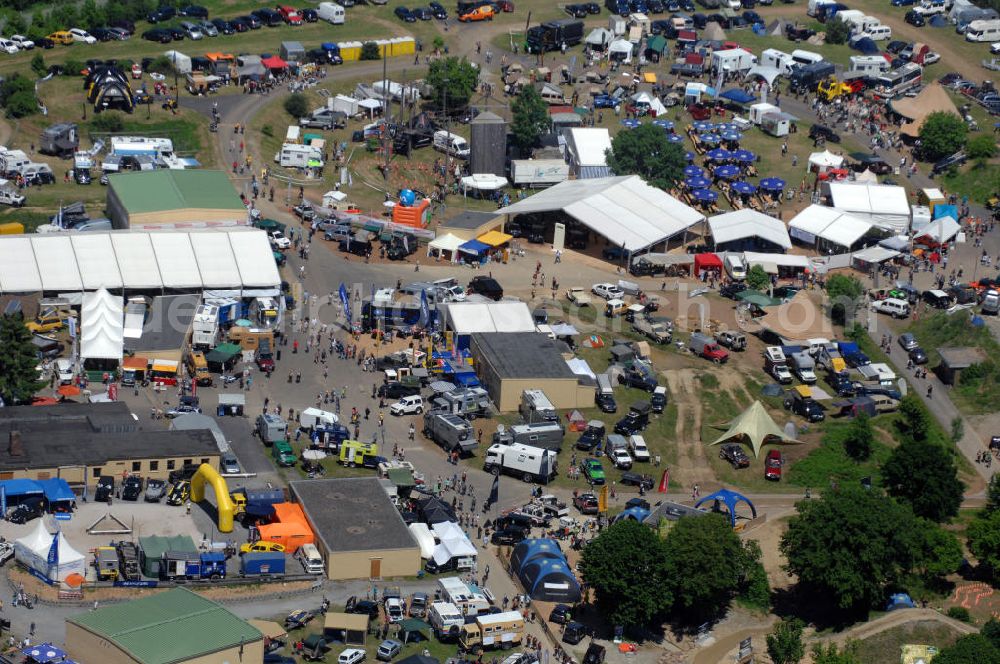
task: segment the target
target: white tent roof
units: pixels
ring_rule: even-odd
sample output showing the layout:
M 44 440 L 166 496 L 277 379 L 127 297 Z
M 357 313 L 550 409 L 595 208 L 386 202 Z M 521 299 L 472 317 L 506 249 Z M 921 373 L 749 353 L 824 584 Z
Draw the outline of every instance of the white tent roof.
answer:
M 102 288 L 150 289 L 253 288 L 274 288 L 281 282 L 269 243 L 263 231 L 236 227 L 191 231 L 121 231 L 0 236 L 0 293 L 93 291 Z
M 436 545 L 434 537 L 426 523 L 417 523 L 409 524 L 409 529 L 414 538 L 417 542 L 421 551 L 421 557 L 425 559 L 431 559 Z
M 910 209 L 905 190 L 902 186 L 849 183 L 838 182 L 829 184 L 832 203 L 832 207 L 870 217 L 877 224 L 890 226 L 897 230 L 906 230 L 910 217 Z
M 959 224 L 950 216 L 945 216 L 933 221 L 922 229 L 916 237 L 929 237 L 935 241 L 941 243 L 949 242 L 960 230 Z
M 44 524 L 44 519 L 40 519 L 36 522 L 36 526 L 32 532 L 25 536 L 16 540 L 17 543 L 23 546 L 28 550 L 33 552 L 42 550 L 47 551 L 51 545 L 52 539 L 52 535 L 48 530 Z
M 465 240 L 451 233 L 447 233 L 438 237 L 437 237 L 429 243 L 429 248 L 434 249 L 448 251 L 453 251 L 457 250 L 459 246 L 465 243 Z
M 804 256 L 793 254 L 782 254 L 751 252 L 743 252 L 744 261 L 750 268 L 754 265 L 761 265 L 766 269 L 770 266 L 775 266 L 798 267 L 811 269 L 812 265 L 808 258 Z
M 81 358 L 108 359 L 121 360 L 123 355 L 124 331 L 123 304 L 120 296 L 113 296 L 105 288 L 100 290 L 83 294 L 81 310 Z
M 618 39 L 610 43 L 608 51 L 612 53 L 618 52 L 631 54 L 634 46 L 632 42 L 624 39 Z
M 781 75 L 781 71 L 774 67 L 768 66 L 756 65 L 747 72 L 744 78 L 749 78 L 753 76 L 758 76 L 762 78 L 767 82 L 769 86 L 773 86 L 775 79 Z
M 591 31 L 587 36 L 585 40 L 587 44 L 602 46 L 608 44 L 613 38 L 613 34 L 607 29 L 598 27 Z
M 789 228 L 792 236 L 807 242 L 814 242 L 816 236 L 836 244 L 849 247 L 871 230 L 873 224 L 866 220 L 844 211 L 814 204 L 808 207 L 793 218 L 789 223 Z
M 809 164 L 821 167 L 822 168 L 838 168 L 843 164 L 844 158 L 831 152 L 828 149 L 821 152 L 812 153 L 809 157 Z
M 648 185 L 639 176 L 618 176 L 614 177 L 567 181 L 497 211 L 497 215 L 561 210 L 628 251 L 636 251 L 661 242 L 704 220 L 702 214 L 661 190 Z
M 708 222 L 711 234 L 716 244 L 755 237 L 763 239 L 787 249 L 791 248 L 791 242 L 784 224 L 781 220 L 774 218 L 752 209 L 743 209 L 709 218 Z
M 864 171 L 855 174 L 855 181 L 859 183 L 865 183 L 878 184 L 878 176 L 874 172 L 869 169 L 865 169 Z
M 461 178 L 461 184 L 463 189 L 472 189 L 480 191 L 495 191 L 507 186 L 509 181 L 504 177 L 489 173 L 485 174 L 475 174 Z
M 435 562 L 440 565 L 455 557 L 462 556 L 478 556 L 478 551 L 458 525 L 453 522 L 442 522 L 432 525 L 433 534 L 441 541 L 434 549 L 432 556 Z
M 853 258 L 857 260 L 869 263 L 879 263 L 893 258 L 901 254 L 900 252 L 879 246 L 873 246 L 853 254 Z
M 575 158 L 577 165 L 582 166 L 606 166 L 606 152 L 611 149 L 610 132 L 605 128 L 570 128 L 564 131 L 567 142 L 567 146 Z
M 501 301 L 488 303 L 466 302 L 455 302 L 444 305 L 446 317 L 456 334 L 463 335 L 478 333 L 505 332 L 535 332 L 535 325 L 528 307 L 525 302 Z

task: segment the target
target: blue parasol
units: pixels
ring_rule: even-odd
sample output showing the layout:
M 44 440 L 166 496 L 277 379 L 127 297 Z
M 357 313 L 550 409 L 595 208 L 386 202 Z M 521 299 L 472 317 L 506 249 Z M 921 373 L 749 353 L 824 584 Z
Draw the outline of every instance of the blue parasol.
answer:
M 710 186 L 711 182 L 707 178 L 700 176 L 696 176 L 694 177 L 690 177 L 685 180 L 685 185 L 689 188 L 695 190 L 704 189 Z
M 756 158 L 755 154 L 748 150 L 741 150 L 743 149 L 735 151 L 732 155 L 732 158 L 737 161 L 747 163 L 752 163 Z
M 716 145 L 720 143 L 720 139 L 719 135 L 706 133 L 698 136 L 700 142 L 712 145 Z
M 716 125 L 716 130 L 720 132 L 735 132 L 740 130 L 732 123 L 720 123 Z
M 703 177 L 705 173 L 704 169 L 698 166 L 694 165 L 690 165 L 685 167 L 683 172 L 684 176 L 688 178 L 695 177 Z
M 769 191 L 782 191 L 785 187 L 786 183 L 779 178 L 765 178 L 760 181 L 760 188 Z
M 723 161 L 727 160 L 731 158 L 731 154 L 728 150 L 720 148 L 716 148 L 708 152 L 706 156 L 709 160 L 716 161 Z
M 47 664 L 50 662 L 56 662 L 67 656 L 65 651 L 49 643 L 44 643 L 39 645 L 26 647 L 21 654 L 30 660 L 39 664 Z
M 729 142 L 739 142 L 742 137 L 740 133 L 735 131 L 726 131 L 721 134 L 723 140 Z
M 693 162 L 695 158 L 695 154 L 689 151 L 685 152 L 685 158 L 687 162 Z
M 695 200 L 702 202 L 713 202 L 717 200 L 718 196 L 716 192 L 705 189 L 699 189 L 692 192 L 692 195 Z
M 667 120 L 662 120 L 658 119 L 651 122 L 656 126 L 660 127 L 666 130 L 673 130 L 675 125 L 673 121 Z
M 671 133 L 667 138 L 668 142 L 676 144 L 683 143 L 684 139 L 681 135 Z
M 621 124 L 628 129 L 632 129 L 636 128 L 640 125 L 640 121 L 634 119 L 628 118 L 630 119 L 625 119 L 621 120 Z
M 743 181 L 736 181 L 731 184 L 732 190 L 741 195 L 751 195 L 755 193 L 757 188 L 753 184 Z
M 694 128 L 697 132 L 708 132 L 712 131 L 713 127 L 712 122 L 703 121 L 699 121 L 692 124 Z
M 735 177 L 739 174 L 739 169 L 736 165 L 726 165 L 718 166 L 714 169 L 714 173 L 717 178 L 725 178 L 727 179 Z

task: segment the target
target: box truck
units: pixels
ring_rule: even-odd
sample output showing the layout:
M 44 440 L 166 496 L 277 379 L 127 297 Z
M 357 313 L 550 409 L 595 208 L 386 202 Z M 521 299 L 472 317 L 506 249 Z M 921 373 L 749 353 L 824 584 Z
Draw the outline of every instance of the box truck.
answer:
M 484 471 L 492 472 L 496 469 L 513 476 L 522 478 L 526 482 L 547 482 L 556 476 L 557 468 L 557 453 L 552 450 L 548 450 L 516 443 L 511 445 L 494 444 L 487 450 L 484 461 Z

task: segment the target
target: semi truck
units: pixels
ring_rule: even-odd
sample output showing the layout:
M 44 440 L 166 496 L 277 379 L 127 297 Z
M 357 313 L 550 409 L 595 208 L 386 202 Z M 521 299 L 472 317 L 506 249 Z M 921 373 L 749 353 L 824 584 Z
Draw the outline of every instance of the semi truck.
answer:
M 557 50 L 561 49 L 563 45 L 570 47 L 577 45 L 582 41 L 583 37 L 584 24 L 582 20 L 572 19 L 560 19 L 529 28 L 526 35 L 525 50 L 529 53 L 539 53 Z
M 487 451 L 484 461 L 484 471 L 492 472 L 496 469 L 513 476 L 520 477 L 527 482 L 547 482 L 556 476 L 557 468 L 557 455 L 555 451 L 515 443 L 511 445 L 492 444 Z
M 477 441 L 472 426 L 460 416 L 446 413 L 432 412 L 426 412 L 423 417 L 424 421 L 423 432 L 425 436 L 436 443 L 449 452 L 457 450 L 461 453 L 471 453 L 477 448 Z
M 253 576 L 284 576 L 286 568 L 286 555 L 282 552 L 249 552 L 241 555 L 240 568 L 240 575 L 244 577 Z
M 161 578 L 166 580 L 179 579 L 223 579 L 226 575 L 226 561 L 224 553 L 211 552 L 207 553 L 181 552 L 172 551 L 164 553 L 160 561 L 159 573 Z

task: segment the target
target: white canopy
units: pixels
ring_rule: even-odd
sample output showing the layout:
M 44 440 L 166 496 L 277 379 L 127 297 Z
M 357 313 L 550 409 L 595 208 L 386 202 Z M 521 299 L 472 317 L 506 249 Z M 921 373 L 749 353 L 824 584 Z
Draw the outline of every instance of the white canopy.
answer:
M 844 211 L 814 204 L 808 207 L 793 218 L 789 223 L 789 229 L 792 237 L 807 243 L 814 244 L 820 238 L 841 246 L 849 247 L 853 245 L 871 230 L 872 226 L 871 222 Z
M 838 182 L 829 184 L 832 207 L 849 212 L 868 219 L 874 224 L 883 227 L 889 228 L 898 233 L 904 233 L 909 229 L 910 219 L 910 208 L 905 189 L 901 186 Z
M 461 183 L 463 190 L 492 191 L 498 190 L 507 186 L 509 181 L 504 177 L 495 175 L 490 173 L 484 174 L 475 174 L 461 178 Z
M 437 237 L 429 243 L 429 248 L 444 251 L 449 251 L 453 252 L 457 250 L 459 246 L 465 243 L 465 240 L 451 233 L 447 233 L 438 237 Z
M 610 134 L 607 128 L 577 128 L 565 129 L 566 146 L 572 163 L 578 167 L 597 166 L 607 167 L 606 154 L 611 148 Z
M 434 534 L 440 542 L 435 548 L 432 557 L 436 564 L 441 565 L 456 557 L 476 557 L 478 553 L 475 547 L 458 525 L 453 522 L 441 522 L 433 525 L 432 529 Z
M 623 39 L 618 39 L 610 43 L 608 50 L 609 57 L 613 54 L 620 53 L 626 56 L 622 61 L 627 63 L 631 61 L 634 44 L 630 41 Z
M 436 545 L 435 539 L 428 526 L 424 523 L 417 522 L 409 525 L 409 529 L 420 548 L 422 559 L 430 559 L 433 555 Z
M 900 252 L 879 246 L 873 246 L 853 254 L 853 260 L 869 263 L 880 263 L 900 255 Z
M 87 292 L 83 294 L 81 310 L 81 329 L 80 356 L 84 359 L 110 359 L 121 360 L 123 355 L 124 335 L 124 310 L 121 297 L 111 295 L 105 288 L 94 292 Z
M 635 175 L 566 181 L 514 204 L 498 210 L 496 214 L 518 214 L 561 210 L 627 251 L 637 251 L 662 242 L 686 230 L 704 219 L 702 214 L 661 190 L 648 185 L 639 177 Z
M 784 224 L 781 220 L 751 209 L 743 209 L 709 218 L 708 223 L 715 245 L 752 238 L 759 238 L 786 249 L 791 248 L 791 242 Z
M 369 98 L 358 101 L 358 106 L 369 109 L 374 110 L 380 109 L 382 106 L 382 102 L 378 100 Z
M 869 169 L 865 169 L 864 171 L 855 174 L 855 181 L 861 183 L 878 184 L 878 176 L 874 172 Z
M 506 332 L 535 332 L 535 324 L 527 304 L 523 302 L 507 301 L 485 303 L 471 302 L 453 302 L 442 305 L 446 326 L 459 335 L 467 335 L 477 333 Z
M 945 243 L 950 241 L 960 230 L 960 225 L 950 216 L 946 216 L 934 220 L 920 231 L 917 237 L 927 237 L 939 243 Z
M 566 360 L 567 364 L 572 372 L 577 375 L 589 376 L 592 379 L 596 380 L 596 374 L 587 362 L 587 361 L 581 358 L 575 358 L 568 360 Z
M 744 78 L 748 78 L 758 76 L 766 81 L 769 86 L 773 87 L 774 82 L 782 73 L 779 69 L 769 66 L 756 65 L 747 72 Z
M 276 288 L 281 281 L 266 234 L 262 231 L 240 227 L 231 227 L 190 231 L 120 231 L 0 236 L 0 293 L 93 291 L 101 288 L 128 289 Z
M 14 541 L 15 556 L 18 561 L 52 581 L 61 582 L 74 573 L 85 576 L 86 558 L 69 544 L 62 532 L 55 535 L 48 532 L 43 519 L 39 519 L 33 533 Z M 57 563 L 49 564 L 49 554 L 55 541 Z
M 612 32 L 604 28 L 599 27 L 591 31 L 587 36 L 585 40 L 585 43 L 593 46 L 604 47 L 610 43 L 614 37 Z
M 830 152 L 828 149 L 821 152 L 812 153 L 809 157 L 809 162 L 810 166 L 816 166 L 822 169 L 839 168 L 842 166 L 844 159 L 843 157 Z

